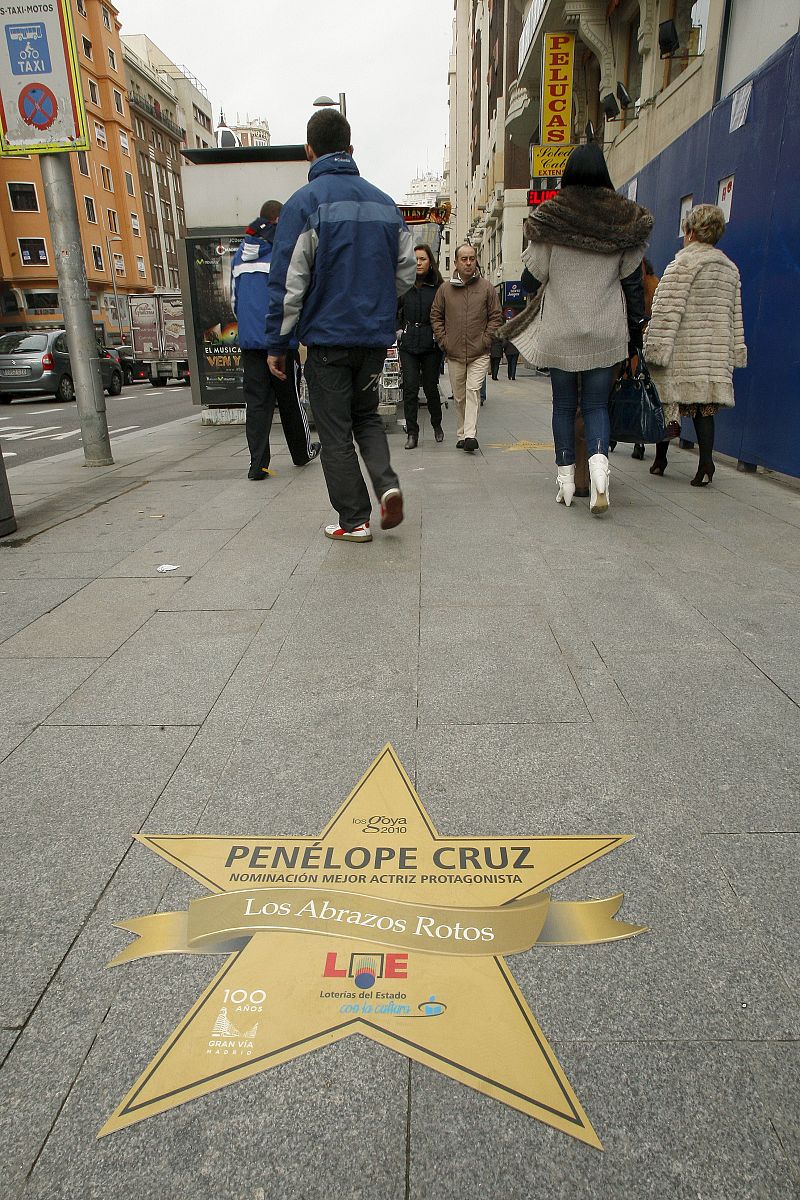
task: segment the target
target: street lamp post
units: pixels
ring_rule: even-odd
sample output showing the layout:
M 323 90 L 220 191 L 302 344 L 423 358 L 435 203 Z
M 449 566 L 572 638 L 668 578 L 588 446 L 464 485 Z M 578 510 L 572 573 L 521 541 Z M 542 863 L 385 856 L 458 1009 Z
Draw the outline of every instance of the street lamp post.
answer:
M 313 103 L 313 107 L 338 107 L 342 115 L 346 117 L 346 96 L 344 92 L 340 92 L 338 102 L 332 98 L 326 95 L 319 96 Z
M 118 235 L 107 235 L 105 239 L 106 243 L 109 268 L 111 272 L 113 290 L 115 301 L 115 309 L 118 332 L 120 343 L 123 343 L 123 334 L 118 292 L 116 280 L 116 273 L 110 248 L 111 242 L 120 242 L 124 239 Z

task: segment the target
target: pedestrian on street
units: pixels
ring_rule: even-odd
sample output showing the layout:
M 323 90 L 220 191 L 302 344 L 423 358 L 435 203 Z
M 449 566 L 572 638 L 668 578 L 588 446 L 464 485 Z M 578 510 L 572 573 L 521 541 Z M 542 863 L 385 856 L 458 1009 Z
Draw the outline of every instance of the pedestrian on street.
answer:
M 335 540 L 371 542 L 371 502 L 354 447 L 354 438 L 380 502 L 381 529 L 393 528 L 403 521 L 403 498 L 396 473 L 392 469 L 385 429 L 378 411 L 380 378 L 387 348 L 395 342 L 397 299 L 415 282 L 416 266 L 412 238 L 393 199 L 362 178 L 352 156 L 350 124 L 340 112 L 324 108 L 308 120 L 306 154 L 310 164 L 309 181 L 285 203 L 274 244 L 266 331 L 270 370 L 279 378 L 285 377 L 290 338 L 297 336 L 308 348 L 305 370 L 311 407 L 322 444 L 321 460 L 331 502 L 340 521 L 325 528 L 325 535 Z
M 507 366 L 507 375 L 509 381 L 515 381 L 516 377 L 517 365 L 519 357 L 519 350 L 512 341 L 505 340 L 505 354 Z
M 747 366 L 741 299 L 741 282 L 737 267 L 716 245 L 726 230 L 724 213 L 717 205 L 701 204 L 691 209 L 684 221 L 684 246 L 665 270 L 654 297 L 652 315 L 645 342 L 646 357 L 661 398 L 667 423 L 688 416 L 693 419 L 698 443 L 699 465 L 691 485 L 699 488 L 712 482 L 715 468 L 712 458 L 717 410 L 734 406 L 733 369 Z M 658 443 L 650 474 L 663 475 L 667 465 L 668 441 Z
M 649 259 L 645 257 L 642 261 L 642 271 L 644 315 L 643 333 L 646 333 L 647 324 L 651 317 L 653 300 L 659 280 Z M 645 447 L 643 443 L 635 443 L 631 456 L 635 459 L 643 460 L 645 456 Z M 638 363 L 638 358 L 636 364 L 632 364 L 635 370 Z
M 404 413 L 407 437 L 405 449 L 416 449 L 419 437 L 418 411 L 419 403 L 418 395 L 421 381 L 427 402 L 429 415 L 437 444 L 445 440 L 442 425 L 442 406 L 438 383 L 442 353 L 435 342 L 430 318 L 431 308 L 442 279 L 429 245 L 421 243 L 415 247 L 416 275 L 414 286 L 401 297 L 398 307 L 398 325 L 402 330 L 399 343 L 403 380 Z
M 541 205 L 524 224 L 528 245 L 523 254 L 523 288 L 536 294 L 533 302 L 501 331 L 513 340 L 530 364 L 549 368 L 553 395 L 553 428 L 557 468 L 557 502 L 570 506 L 575 492 L 575 419 L 579 395 L 589 453 L 590 511 L 599 516 L 609 508 L 609 427 L 608 400 L 616 365 L 641 346 L 643 310 L 641 262 L 654 219 L 648 211 L 615 192 L 600 146 L 590 143 L 576 147 L 568 158 L 557 197 Z
M 493 380 L 497 381 L 504 350 L 504 342 L 502 338 L 494 336 L 491 343 L 490 350 L 490 362 L 491 376 Z
M 278 200 L 269 200 L 262 205 L 259 217 L 249 225 L 234 257 L 232 269 L 232 300 L 238 324 L 238 338 L 242 353 L 243 387 L 246 409 L 245 429 L 250 455 L 248 479 L 261 482 L 268 477 L 271 454 L 270 435 L 276 400 L 278 405 L 284 434 L 294 464 L 302 467 L 319 455 L 319 443 L 312 441 L 307 417 L 300 398 L 300 369 L 296 338 L 289 343 L 285 379 L 278 379 L 271 374 L 267 362 L 265 327 L 271 260 L 275 233 L 282 206 Z
M 490 283 L 479 274 L 476 251 L 471 245 L 465 243 L 456 248 L 454 276 L 439 288 L 431 312 L 431 317 L 435 338 L 447 357 L 449 375 L 458 416 L 458 437 L 456 447 L 471 453 L 478 449 L 477 428 L 481 387 L 485 382 L 490 360 L 490 345 L 502 321 L 502 314 L 496 292 Z

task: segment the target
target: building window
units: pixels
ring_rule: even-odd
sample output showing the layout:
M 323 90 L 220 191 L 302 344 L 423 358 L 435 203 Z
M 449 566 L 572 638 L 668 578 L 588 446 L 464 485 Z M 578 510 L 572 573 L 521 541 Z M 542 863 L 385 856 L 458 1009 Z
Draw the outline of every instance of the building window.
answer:
M 169 286 L 174 289 L 179 289 L 179 274 L 177 268 L 169 268 Z
M 99 91 L 96 82 L 90 78 L 88 80 L 89 100 L 96 105 L 100 105 Z
M 95 141 L 98 146 L 104 149 L 107 149 L 107 143 L 105 127 L 100 122 L 94 122 Z
M 667 6 L 667 16 L 674 20 L 680 44 L 679 49 L 673 57 L 665 60 L 664 80 L 663 84 L 665 88 L 683 72 L 693 60 L 691 56 L 697 56 L 704 53 L 708 23 L 710 0 L 671 0 Z
M 11 210 L 17 212 L 39 212 L 38 199 L 35 184 L 26 182 L 11 182 L 7 184 Z
M 77 152 L 77 157 L 79 172 L 83 175 L 87 177 L 89 176 L 89 171 L 88 160 L 86 152 L 81 150 Z
M 112 192 L 114 191 L 112 172 L 106 166 L 101 166 L 101 175 L 102 185 L 105 190 Z
M 94 267 L 97 271 L 102 272 L 104 268 L 102 250 L 99 245 L 92 245 L 91 249 Z
M 86 10 L 84 0 L 77 0 L 77 12 L 82 16 L 86 17 Z
M 120 129 L 119 134 L 120 146 L 124 154 L 129 156 L 130 152 L 128 135 L 126 131 Z
M 34 292 L 24 292 L 25 305 L 30 312 L 50 313 L 55 312 L 60 310 L 60 301 L 58 291 L 36 291 Z
M 134 117 L 134 126 L 136 135 L 139 140 L 146 140 L 145 130 L 142 121 L 138 117 Z
M 110 13 L 108 9 L 104 6 L 102 6 L 102 15 L 103 23 L 106 29 L 111 30 L 112 26 L 111 22 Z
M 143 152 L 139 152 L 139 167 L 140 175 L 147 178 L 150 174 L 149 159 Z
M 119 233 L 118 218 L 117 211 L 108 208 L 107 213 L 108 229 L 113 233 Z
M 624 128 L 637 114 L 636 102 L 641 98 L 641 90 L 643 61 L 639 51 L 638 38 L 640 19 L 640 11 L 638 5 L 624 28 L 625 50 L 624 85 L 635 106 L 629 109 L 621 109 L 621 127 Z
M 185 217 L 183 208 L 177 205 L 176 210 L 178 226 L 182 228 L 185 227 Z
M 156 229 L 151 225 L 149 228 L 149 239 L 151 248 L 158 249 L 159 247 L 158 237 Z
M 17 238 L 20 260 L 24 266 L 35 265 L 48 265 L 47 249 L 45 240 L 41 238 Z
M 154 280 L 157 286 L 165 287 L 165 279 L 163 267 L 159 264 L 154 264 L 152 268 Z
M 167 201 L 163 200 L 161 201 L 162 213 L 163 219 L 172 222 L 172 212 L 170 204 Z
M 124 258 L 122 254 L 118 252 L 114 252 L 112 256 L 113 260 L 113 265 L 115 273 L 118 275 L 125 276 L 125 267 Z
M 137 273 L 140 277 L 145 278 L 146 274 L 145 265 L 145 261 L 143 256 L 136 256 Z
M 89 195 L 84 197 L 85 208 L 87 219 L 90 223 L 97 223 L 97 219 L 95 205 L 93 198 Z
M 140 223 L 138 215 L 135 213 L 130 213 L 131 227 L 133 234 L 138 237 L 141 236 Z
M 120 114 L 124 114 L 123 102 L 123 98 L 121 94 L 117 89 L 113 89 L 113 94 L 115 109 Z
M 126 190 L 129 196 L 135 196 L 135 190 L 133 177 L 130 171 L 124 172 Z
M 87 59 L 92 60 L 93 56 L 92 49 L 92 44 L 91 40 L 84 36 L 82 38 L 82 46 L 84 54 Z
M 108 56 L 109 64 L 112 70 L 117 71 L 117 65 L 116 56 L 113 49 L 109 48 L 108 51 Z

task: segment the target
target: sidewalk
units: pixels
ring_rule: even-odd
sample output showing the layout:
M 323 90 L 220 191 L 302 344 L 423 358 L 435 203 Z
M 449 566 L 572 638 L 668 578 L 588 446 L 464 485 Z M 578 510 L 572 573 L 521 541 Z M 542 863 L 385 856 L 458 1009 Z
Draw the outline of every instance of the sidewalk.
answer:
M 252 486 L 242 429 L 201 428 L 197 416 L 117 440 L 115 467 L 89 471 L 74 452 L 8 471 L 20 531 L 0 547 L 0 782 L 5 827 L 3 877 L 10 903 L 1 1036 L 4 1137 L 0 1193 L 9 1200 L 301 1199 L 457 1200 L 562 1197 L 566 1200 L 790 1200 L 800 1189 L 797 804 L 800 733 L 800 492 L 721 463 L 710 489 L 689 488 L 697 457 L 675 448 L 663 480 L 621 446 L 612 457 L 611 513 L 592 519 L 587 500 L 556 506 L 548 381 L 520 375 L 516 383 L 490 381 L 475 456 L 456 451 L 454 406 L 445 415 L 446 442 L 436 446 L 424 410 L 421 448 L 405 453 L 400 429 L 389 441 L 406 497 L 407 522 L 367 546 L 334 544 L 321 535 L 331 515 L 319 463 L 294 469 L 276 425 L 272 478 Z M 218 969 L 219 959 L 171 955 L 105 969 L 129 939 L 114 921 L 182 907 L 204 890 L 136 842 L 133 833 L 317 835 L 386 742 L 392 742 L 438 830 L 451 836 L 635 834 L 635 840 L 553 888 L 559 900 L 626 894 L 620 916 L 650 932 L 609 946 L 538 949 L 509 958 L 516 979 L 605 1146 L 602 1153 L 366 1039 L 354 1036 L 98 1140 L 96 1133 Z

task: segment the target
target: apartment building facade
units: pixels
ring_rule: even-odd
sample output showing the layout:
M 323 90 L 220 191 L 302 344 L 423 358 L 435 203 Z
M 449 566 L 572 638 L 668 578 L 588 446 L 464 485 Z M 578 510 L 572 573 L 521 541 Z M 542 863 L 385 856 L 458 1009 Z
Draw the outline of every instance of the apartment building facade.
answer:
M 89 151 L 69 154 L 73 178 L 93 317 L 98 333 L 113 344 L 123 340 L 126 328 L 124 296 L 153 290 L 142 220 L 142 206 L 133 141 L 133 126 L 124 71 L 118 9 L 104 0 L 72 0 L 78 54 L 91 146 Z M 40 169 L 36 156 L 0 159 L 0 328 L 57 327 L 62 323 L 56 271 Z
M 214 126 L 211 103 L 206 89 L 187 67 L 177 64 L 146 35 L 125 33 L 122 38 L 123 42 L 137 57 L 151 68 L 170 79 L 177 99 L 177 122 L 185 131 L 185 146 L 191 149 L 205 149 L 214 146 L 213 131 Z
M 141 59 L 130 46 L 123 42 L 123 56 L 128 86 L 128 98 L 133 124 L 133 145 L 142 201 L 142 234 L 146 242 L 153 284 L 156 291 L 177 290 L 179 286 L 177 246 L 179 239 L 185 235 L 185 221 L 181 180 L 181 150 L 186 140 L 186 129 L 179 124 L 180 109 L 177 92 L 169 75 Z

